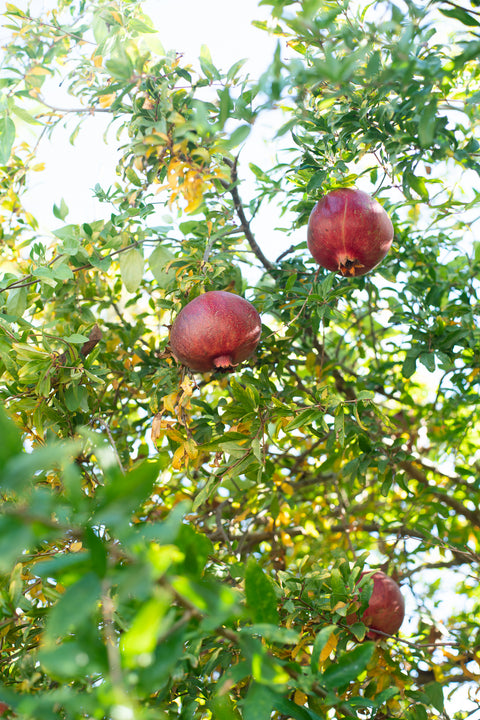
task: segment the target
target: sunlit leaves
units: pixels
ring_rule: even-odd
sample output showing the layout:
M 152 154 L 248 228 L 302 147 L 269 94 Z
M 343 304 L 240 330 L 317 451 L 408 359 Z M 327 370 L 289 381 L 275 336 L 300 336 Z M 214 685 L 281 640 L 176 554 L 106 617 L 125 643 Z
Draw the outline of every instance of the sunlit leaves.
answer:
M 137 290 L 143 278 L 144 264 L 144 259 L 142 253 L 135 247 L 128 249 L 120 255 L 120 268 L 123 282 L 127 291 L 133 293 Z
M 12 119 L 7 115 L 0 118 L 0 164 L 4 164 L 9 160 L 12 148 L 15 138 L 15 125 Z
M 251 557 L 246 569 L 245 582 L 246 599 L 254 622 L 276 624 L 278 621 L 278 614 L 276 606 L 276 597 L 272 582 L 254 560 Z

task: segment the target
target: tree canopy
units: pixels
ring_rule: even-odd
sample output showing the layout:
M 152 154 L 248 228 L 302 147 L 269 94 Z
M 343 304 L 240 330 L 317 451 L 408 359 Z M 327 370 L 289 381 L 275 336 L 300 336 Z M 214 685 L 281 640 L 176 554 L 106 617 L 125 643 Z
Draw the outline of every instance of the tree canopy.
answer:
M 480 707 L 480 447 L 480 243 L 477 239 L 480 162 L 480 4 L 475 0 L 379 0 L 262 0 L 270 20 L 252 22 L 278 45 L 266 72 L 247 75 L 241 57 L 229 68 L 219 68 L 205 46 L 197 63 L 185 63 L 180 46 L 172 50 L 136 0 L 57 0 L 55 8 L 37 17 L 34 7 L 6 3 L 0 83 L 0 396 L 2 400 L 0 455 L 0 714 L 34 719 L 199 720 L 463 719 Z M 110 120 L 105 142 L 119 158 L 116 181 L 106 188 L 91 177 L 91 190 L 106 212 L 70 224 L 67 204 L 49 196 L 56 222 L 44 229 L 29 209 L 26 191 L 42 179 L 37 154 L 63 126 L 96 133 L 99 112 Z M 331 190 L 353 186 L 376 198 L 392 220 L 395 240 L 385 259 L 368 274 L 346 277 L 318 266 L 307 247 L 307 222 L 314 205 Z M 244 296 L 261 315 L 262 336 L 254 354 L 230 371 L 192 372 L 175 359 L 169 341 L 169 328 L 186 303 L 213 289 Z M 406 601 L 406 618 L 398 633 L 373 636 L 362 619 L 374 586 L 366 570 L 381 570 L 396 580 Z M 279 150 L 270 167 L 241 160 L 264 116 L 273 124 L 263 140 Z M 286 240 L 281 252 L 255 229 L 260 214 Z M 58 86 L 66 98 L 57 108 Z

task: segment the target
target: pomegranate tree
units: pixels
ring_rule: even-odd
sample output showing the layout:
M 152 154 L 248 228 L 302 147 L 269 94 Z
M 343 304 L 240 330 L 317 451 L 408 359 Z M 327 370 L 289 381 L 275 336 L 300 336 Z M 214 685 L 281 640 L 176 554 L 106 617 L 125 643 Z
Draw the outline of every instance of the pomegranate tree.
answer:
M 218 369 L 229 369 L 236 366 L 251 355 L 259 342 L 261 331 L 261 322 L 259 314 L 252 304 L 240 296 L 224 291 L 210 291 L 197 297 L 186 305 L 176 317 L 170 331 L 170 344 L 173 354 L 178 361 L 193 370 L 201 372 Z
M 379 570 L 372 575 L 373 585 L 373 589 L 368 606 L 361 617 L 361 621 L 370 628 L 367 634 L 370 638 L 375 639 L 382 636 L 377 631 L 391 635 L 395 634 L 399 629 L 403 621 L 405 612 L 404 600 L 400 588 L 394 579 Z M 356 614 L 347 617 L 347 622 L 351 623 L 357 620 Z M 363 572 L 360 578 L 366 574 Z
M 394 231 L 390 218 L 379 202 L 361 190 L 349 188 L 340 188 L 332 191 L 324 196 L 314 207 L 309 218 L 307 233 L 307 240 L 309 249 L 316 261 L 323 267 L 331 271 L 338 272 L 345 276 L 363 275 L 376 266 L 386 255 L 392 243 Z

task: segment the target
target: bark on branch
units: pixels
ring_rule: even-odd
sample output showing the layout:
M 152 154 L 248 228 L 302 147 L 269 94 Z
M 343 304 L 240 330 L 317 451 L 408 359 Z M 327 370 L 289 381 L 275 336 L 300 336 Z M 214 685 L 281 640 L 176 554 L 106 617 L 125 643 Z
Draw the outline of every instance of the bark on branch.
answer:
M 273 274 L 275 267 L 266 257 L 257 243 L 250 227 L 250 224 L 246 217 L 243 204 L 238 191 L 237 159 L 233 162 L 227 158 L 222 159 L 230 169 L 231 173 L 231 183 L 222 183 L 225 188 L 231 195 L 234 203 L 234 207 L 238 218 L 241 224 L 241 228 L 253 252 L 268 272 Z

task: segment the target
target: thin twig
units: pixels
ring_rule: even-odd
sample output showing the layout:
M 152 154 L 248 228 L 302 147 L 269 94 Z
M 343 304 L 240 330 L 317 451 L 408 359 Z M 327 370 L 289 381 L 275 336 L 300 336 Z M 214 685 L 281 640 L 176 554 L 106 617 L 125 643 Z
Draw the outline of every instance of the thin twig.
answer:
M 231 169 L 231 183 L 222 183 L 231 195 L 234 203 L 234 207 L 241 224 L 241 227 L 252 250 L 264 267 L 269 273 L 273 274 L 275 267 L 266 257 L 257 243 L 250 227 L 250 224 L 246 217 L 242 201 L 239 194 L 238 189 L 237 157 L 234 162 L 224 157 L 223 159 L 225 163 Z
M 71 108 L 63 108 L 54 106 L 49 103 L 42 98 L 36 96 L 35 100 L 51 110 L 51 111 L 61 113 L 75 114 L 84 113 L 88 113 L 92 115 L 98 112 L 108 113 L 112 114 L 111 108 L 104 108 L 96 106 L 85 107 Z
M 121 471 L 124 476 L 126 473 L 125 469 L 122 463 L 114 440 L 110 429 L 106 421 L 99 417 L 95 418 L 95 419 L 104 429 L 107 435 L 116 458 L 118 466 Z

